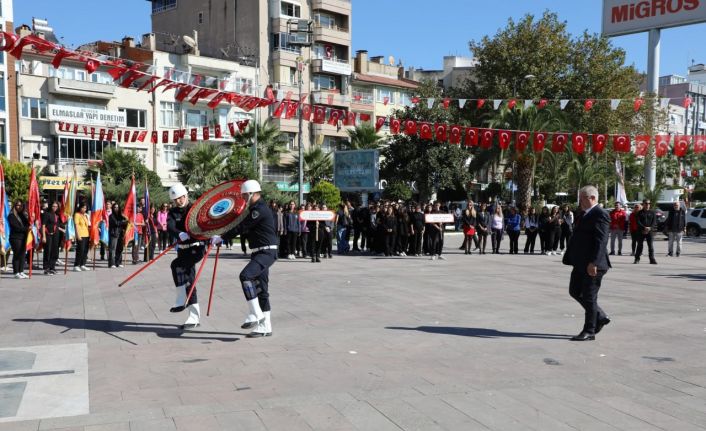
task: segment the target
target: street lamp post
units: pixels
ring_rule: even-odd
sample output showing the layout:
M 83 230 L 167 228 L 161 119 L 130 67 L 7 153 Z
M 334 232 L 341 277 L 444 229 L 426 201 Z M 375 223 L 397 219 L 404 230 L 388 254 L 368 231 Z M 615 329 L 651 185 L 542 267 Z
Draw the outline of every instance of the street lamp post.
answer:
M 301 114 L 302 110 L 302 90 L 303 76 L 305 65 L 304 59 L 301 56 L 297 58 L 297 66 L 299 74 L 298 85 L 299 100 L 298 131 L 298 147 L 299 156 L 298 179 L 298 198 L 300 206 L 304 201 L 304 194 L 303 190 L 304 180 L 303 176 L 304 168 L 303 160 L 304 156 L 302 134 L 303 136 L 303 119 Z M 289 45 L 298 46 L 301 48 L 312 46 L 311 36 L 313 32 L 311 28 L 312 24 L 312 20 L 288 20 L 287 25 L 290 34 Z M 311 58 L 311 49 L 309 53 Z
M 303 58 L 299 57 L 297 60 L 297 66 L 299 74 L 298 81 L 298 96 L 300 104 L 300 110 L 298 118 L 298 151 L 299 155 L 298 178 L 298 197 L 299 205 L 302 205 L 304 201 L 303 190 L 303 185 L 304 181 L 303 176 L 304 171 L 303 166 L 304 153 L 303 148 L 303 141 L 302 137 L 303 133 L 303 116 L 301 115 L 302 91 L 303 77 L 304 65 Z

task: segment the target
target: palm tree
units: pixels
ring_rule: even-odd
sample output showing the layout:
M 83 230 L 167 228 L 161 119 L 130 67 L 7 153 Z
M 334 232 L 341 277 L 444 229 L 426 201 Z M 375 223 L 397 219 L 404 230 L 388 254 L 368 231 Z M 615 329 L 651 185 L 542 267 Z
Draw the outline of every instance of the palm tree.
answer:
M 313 188 L 319 181 L 325 180 L 330 181 L 333 177 L 333 161 L 330 153 L 326 153 L 318 146 L 313 146 L 304 152 L 303 175 L 304 181 L 310 183 Z M 291 174 L 293 178 L 298 178 L 299 166 L 299 155 L 296 154 L 291 162 L 284 165 L 284 168 Z M 297 183 L 296 179 L 293 183 Z
M 530 132 L 539 131 L 545 131 L 549 132 L 560 130 L 566 123 L 561 111 L 552 107 L 546 107 L 542 109 L 533 106 L 526 109 L 519 107 L 513 109 L 503 108 L 486 121 L 488 127 L 496 129 L 521 130 Z M 532 186 L 534 179 L 537 160 L 530 144 L 523 153 L 519 153 L 513 149 L 503 151 L 496 147 L 486 153 L 486 167 L 503 162 L 507 165 L 514 164 L 514 178 L 518 191 L 516 197 L 517 207 L 529 207 L 531 202 Z
M 252 148 L 255 138 L 255 131 L 257 126 L 257 155 L 260 161 L 270 165 L 274 165 L 279 163 L 281 154 L 287 151 L 287 141 L 285 137 L 277 126 L 268 119 L 263 123 L 256 126 L 252 121 L 243 132 L 235 136 L 233 141 L 225 144 L 230 147 L 235 146 L 243 148 Z
M 574 153 L 568 169 L 568 174 L 569 182 L 573 189 L 576 190 L 578 197 L 578 190 L 587 185 L 597 185 L 604 181 L 605 175 L 603 167 L 594 158 L 589 155 L 583 154 L 576 154 Z
M 223 180 L 224 164 L 226 157 L 220 146 L 206 143 L 199 143 L 195 147 L 191 148 L 184 152 L 178 160 L 178 168 L 174 170 L 177 174 L 179 180 L 191 190 L 195 195 L 199 195 L 204 191 L 209 189 Z
M 380 146 L 380 142 L 383 138 L 376 131 L 374 126 L 369 122 L 365 122 L 360 125 L 352 129 L 348 129 L 347 131 L 350 141 L 348 148 L 352 150 L 363 149 L 378 149 Z

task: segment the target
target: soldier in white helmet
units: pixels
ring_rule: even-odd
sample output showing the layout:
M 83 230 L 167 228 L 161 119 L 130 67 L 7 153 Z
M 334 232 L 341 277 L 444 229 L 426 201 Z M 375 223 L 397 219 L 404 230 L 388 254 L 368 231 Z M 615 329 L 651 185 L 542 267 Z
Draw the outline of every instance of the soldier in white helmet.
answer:
M 200 325 L 200 311 L 196 291 L 195 289 L 185 308 L 186 298 L 195 278 L 195 265 L 204 258 L 205 250 L 204 242 L 191 238 L 186 231 L 185 224 L 186 217 L 191 207 L 186 188 L 180 183 L 171 187 L 169 191 L 170 199 L 174 201 L 174 206 L 170 209 L 167 218 L 167 229 L 174 236 L 180 238 L 177 247 L 177 258 L 172 261 L 171 268 L 176 291 L 175 305 L 169 311 L 174 313 L 188 310 L 188 317 L 181 329 L 192 329 Z
M 211 243 L 215 245 L 239 235 L 246 237 L 252 253 L 250 261 L 240 273 L 241 284 L 249 309 L 249 314 L 241 327 L 245 329 L 256 328 L 246 337 L 251 338 L 271 336 L 272 332 L 268 286 L 269 278 L 269 268 L 275 261 L 277 257 L 277 236 L 275 231 L 273 215 L 270 209 L 262 197 L 260 184 L 254 180 L 247 180 L 241 187 L 241 194 L 248 203 L 245 218 L 232 230 L 223 234 L 222 238 L 217 235 L 212 238 Z

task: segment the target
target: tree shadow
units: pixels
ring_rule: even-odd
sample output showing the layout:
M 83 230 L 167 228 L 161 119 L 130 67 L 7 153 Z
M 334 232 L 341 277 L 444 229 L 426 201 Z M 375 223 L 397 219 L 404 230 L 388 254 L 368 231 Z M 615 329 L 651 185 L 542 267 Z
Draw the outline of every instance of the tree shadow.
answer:
M 668 278 L 677 279 L 686 279 L 692 281 L 706 281 L 706 274 L 662 274 L 661 276 Z
M 134 345 L 138 344 L 114 334 L 116 333 L 126 332 L 141 333 L 153 333 L 161 338 L 177 338 L 207 340 L 230 342 L 240 339 L 236 337 L 222 337 L 227 336 L 247 335 L 241 333 L 221 332 L 190 330 L 181 330 L 180 325 L 157 323 L 149 323 L 127 322 L 114 320 L 92 319 L 58 318 L 32 319 L 26 318 L 12 319 L 16 322 L 26 322 L 31 323 L 40 322 L 56 326 L 66 328 L 61 333 L 67 332 L 74 329 L 102 332 Z
M 454 335 L 481 338 L 522 338 L 545 339 L 569 339 L 571 335 L 561 334 L 528 333 L 520 332 L 506 332 L 493 329 L 483 328 L 450 327 L 432 326 L 420 326 L 418 327 L 386 327 L 385 329 L 414 331 L 418 331 L 436 334 Z

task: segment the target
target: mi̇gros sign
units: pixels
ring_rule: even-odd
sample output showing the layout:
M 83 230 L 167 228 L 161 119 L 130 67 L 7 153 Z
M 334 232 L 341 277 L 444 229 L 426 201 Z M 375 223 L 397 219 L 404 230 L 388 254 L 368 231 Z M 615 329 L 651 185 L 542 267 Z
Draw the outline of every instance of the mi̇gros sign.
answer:
M 603 0 L 602 32 L 603 36 L 614 36 L 640 32 L 656 29 L 706 22 L 706 0 L 644 0 L 640 1 L 630 0 Z

